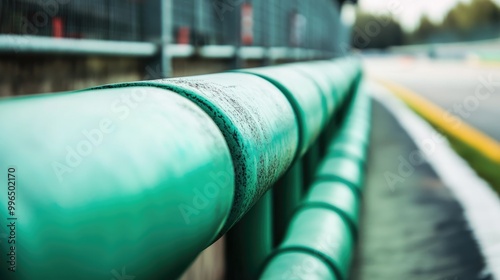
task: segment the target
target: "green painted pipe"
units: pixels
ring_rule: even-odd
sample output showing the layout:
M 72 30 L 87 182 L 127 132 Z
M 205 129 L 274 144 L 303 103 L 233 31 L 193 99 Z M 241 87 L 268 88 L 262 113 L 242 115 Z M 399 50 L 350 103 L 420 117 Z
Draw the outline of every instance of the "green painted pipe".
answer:
M 319 142 L 320 155 L 323 155 L 326 151 L 327 146 L 331 139 L 331 133 L 334 113 L 341 106 L 339 101 L 340 97 L 331 82 L 327 74 L 321 71 L 309 63 L 294 63 L 287 66 L 292 67 L 315 82 L 323 95 L 324 95 L 327 102 L 328 114 L 328 118 L 325 127 L 321 133 L 319 137 Z
M 226 262 L 228 274 L 228 279 L 249 280 L 257 278 L 260 269 L 273 248 L 272 211 L 272 191 L 268 191 L 252 208 L 226 235 Z
M 360 194 L 364 177 L 364 171 L 359 162 L 350 158 L 342 157 L 338 157 L 334 156 L 325 159 L 320 166 L 316 175 L 316 180 L 324 180 L 331 181 L 336 180 L 343 183 L 347 184 Z
M 365 164 L 366 160 L 366 145 L 362 142 L 352 140 L 354 139 L 344 138 L 340 138 L 333 143 L 328 149 L 327 156 L 347 157 L 351 157 L 353 159 L 358 161 L 362 164 Z
M 341 104 L 344 102 L 348 95 L 353 84 L 357 81 L 356 77 L 358 76 L 361 71 L 361 66 L 359 60 L 354 58 L 348 57 L 350 58 L 340 58 L 329 61 L 320 61 L 311 63 L 311 66 L 328 75 L 328 79 L 331 83 L 331 86 L 337 93 L 338 98 L 336 100 Z
M 302 159 L 303 175 L 303 182 L 304 194 L 308 190 L 314 179 L 315 174 L 318 166 L 320 162 L 321 158 L 319 142 L 317 140 L 316 143 L 312 145 L 305 155 L 304 155 Z
M 327 263 L 330 268 L 338 279 L 346 279 L 349 264 L 354 243 L 349 226 L 339 214 L 328 209 L 319 207 L 315 208 L 301 208 L 294 216 L 288 230 L 287 236 L 279 248 L 275 251 L 271 257 L 287 252 L 302 252 L 320 258 Z
M 319 153 L 322 159 L 323 155 L 324 156 L 328 149 L 328 144 L 330 143 L 332 136 L 331 129 L 330 131 L 331 121 L 325 128 L 320 135 L 318 141 L 319 149 Z
M 0 101 L 0 130 L 4 136 L 0 148 L 0 169 L 4 172 L 13 166 L 18 184 L 15 195 L 16 239 L 16 279 L 110 279 L 123 274 L 134 276 L 138 279 L 172 279 L 178 277 L 196 256 L 213 241 L 229 215 L 234 194 L 234 174 L 230 153 L 222 134 L 210 117 L 189 100 L 170 91 L 153 88 L 137 87 L 6 99 Z M 0 213 L 7 218 L 7 195 L 0 197 Z M 14 274 L 3 268 L 0 272 L 0 279 L 8 279 Z
M 355 238 L 357 234 L 357 226 L 359 214 L 358 212 L 359 198 L 357 193 L 350 187 L 342 182 L 334 181 L 317 181 L 312 185 L 308 194 L 303 203 L 302 207 L 323 207 L 338 213 L 347 223 L 352 233 L 353 238 Z
M 18 265 L 34 269 L 19 271 L 20 279 L 81 279 L 110 277 L 125 273 L 147 279 L 176 278 L 200 251 L 227 231 L 254 205 L 255 212 L 248 216 L 249 222 L 242 221 L 241 227 L 254 228 L 270 223 L 262 220 L 263 212 L 270 220 L 268 196 L 255 204 L 264 193 L 282 176 L 292 163 L 313 145 L 310 155 L 317 153 L 315 142 L 321 130 L 328 122 L 334 103 L 325 91 L 326 83 L 317 83 L 295 69 L 273 67 L 247 70 L 253 74 L 229 73 L 151 81 L 136 82 L 102 86 L 93 91 L 13 99 L 1 102 L 0 128 L 14 136 L 1 149 L 6 156 L 0 160 L 3 166 L 13 165 L 28 177 L 22 181 L 26 187 L 19 191 L 19 212 L 27 218 L 17 226 L 17 235 L 24 242 L 18 246 Z M 335 81 L 331 87 L 345 99 L 350 95 L 352 79 L 360 69 L 357 64 L 328 62 L 330 69 L 339 69 L 340 73 L 328 72 Z M 295 218 L 300 220 L 313 210 L 342 232 L 339 220 L 322 209 L 303 209 Z M 321 255 L 337 273 L 342 273 L 342 265 L 327 247 Z M 256 256 L 247 269 L 252 274 L 269 246 L 251 253 Z M 271 235 L 267 229 L 267 240 L 262 244 L 271 244 Z M 319 160 L 308 156 L 311 166 Z M 15 116 L 14 121 L 7 121 L 9 116 Z M 19 127 L 33 128 L 19 131 Z
M 275 256 L 270 260 L 265 269 L 258 279 L 265 280 L 285 279 L 296 280 L 302 279 L 313 280 L 338 280 L 328 263 L 312 254 L 306 252 L 296 251 L 298 252 L 290 251 L 285 251 Z
M 359 110 L 352 111 L 357 114 L 364 112 L 367 110 L 370 102 L 369 98 L 367 95 L 366 90 L 366 86 L 363 84 L 359 82 L 354 82 L 352 86 L 351 100 L 352 100 L 351 104 L 348 106 L 349 110 L 353 110 L 353 106 L 361 109 Z
M 311 279 L 331 279 L 330 277 L 336 279 L 335 273 L 345 276 L 348 267 L 349 257 L 343 260 L 342 250 L 346 249 L 344 246 L 353 241 L 357 234 L 358 211 L 359 199 L 356 193 L 348 186 L 342 183 L 338 182 L 319 181 L 314 183 L 311 188 L 301 207 L 297 209 L 298 213 L 306 209 L 324 209 L 338 215 L 343 222 L 348 228 L 350 238 L 344 236 L 338 244 L 338 246 L 333 246 L 328 250 L 329 246 L 334 244 L 332 236 L 336 235 L 325 234 L 326 238 L 323 241 L 317 234 L 317 229 L 302 225 L 303 228 L 309 228 L 308 234 L 311 241 L 307 244 L 320 244 L 305 249 L 300 246 L 292 245 L 291 249 L 283 245 L 270 258 L 260 279 Z M 346 228 L 343 226 L 331 230 L 342 232 Z M 321 252 L 318 259 L 315 253 L 317 251 Z M 333 228 L 336 224 L 327 224 Z M 324 224 L 329 223 L 325 219 Z M 325 262 L 324 256 L 328 258 Z M 295 234 L 291 231 L 290 235 Z M 348 240 L 346 244 L 344 240 Z
M 303 156 L 317 138 L 328 120 L 328 111 L 326 98 L 313 81 L 299 72 L 286 66 L 276 66 L 272 67 L 246 69 L 238 70 L 242 72 L 256 75 L 265 79 L 272 83 L 279 88 L 289 101 L 292 106 L 297 117 L 300 131 L 300 146 L 297 158 Z
M 368 120 L 370 111 L 369 110 L 369 106 L 364 102 L 362 101 L 366 98 L 357 98 L 354 103 L 350 111 L 350 112 L 346 118 L 346 123 L 353 122 L 363 122 L 363 121 L 368 124 Z
M 359 60 L 354 58 L 348 57 L 350 58 L 340 58 L 329 61 L 311 62 L 289 64 L 290 67 L 295 67 L 314 80 L 333 103 L 333 109 L 330 113 L 334 112 L 342 105 L 354 84 L 360 83 L 359 76 L 361 73 L 361 66 Z
M 344 138 L 349 141 L 356 141 L 356 143 L 361 143 L 365 148 L 369 141 L 369 134 L 370 124 L 367 120 L 368 117 L 364 117 L 364 119 L 358 118 L 355 119 L 353 118 L 346 119 L 344 124 L 337 133 L 336 138 Z
M 344 119 L 344 121 L 337 135 L 341 137 L 347 137 L 354 138 L 366 144 L 368 143 L 369 137 L 368 132 L 370 128 L 370 110 L 369 103 L 365 100 L 369 99 L 360 93 L 360 96 L 355 98 L 354 99 L 348 111 L 349 113 Z
M 326 102 L 328 111 L 327 115 L 329 120 L 333 114 L 333 112 L 340 106 L 339 97 L 326 73 L 323 72 L 309 63 L 295 63 L 293 64 L 288 64 L 287 67 L 291 67 L 295 69 L 299 72 L 311 79 L 317 85 L 321 92 L 325 97 Z
M 304 201 L 297 209 L 289 226 L 286 237 L 281 246 L 272 253 L 263 267 L 260 279 L 347 279 L 349 264 L 357 232 L 357 227 L 360 196 L 363 182 L 363 168 L 362 164 L 366 159 L 366 149 L 369 139 L 369 117 L 370 105 L 364 92 L 358 91 L 354 97 L 349 97 L 348 114 L 335 138 L 331 143 L 327 154 L 317 171 L 317 180 L 312 184 Z
M 364 164 L 366 161 L 366 150 L 369 140 L 369 130 L 368 126 L 356 126 L 351 122 L 344 125 L 327 153 L 327 158 L 318 169 L 316 174 L 316 178 L 321 178 L 322 180 L 335 179 L 345 183 L 354 188 L 354 190 L 359 190 L 362 186 L 362 182 L 364 174 Z
M 340 113 L 340 109 L 336 111 L 335 110 L 334 114 L 320 136 L 320 147 L 321 155 L 325 155 L 332 140 L 340 127 L 338 123 L 338 114 Z
M 118 87 L 147 86 L 165 88 L 181 94 L 199 105 L 207 114 L 211 116 L 222 132 L 230 149 L 235 168 L 236 182 L 235 196 L 231 213 L 225 226 L 220 232 L 220 236 L 230 229 L 286 171 L 290 166 L 296 155 L 299 143 L 299 128 L 292 108 L 285 96 L 272 84 L 257 76 L 241 73 L 223 73 L 207 75 L 108 85 L 103 87 Z
M 338 135 L 339 138 L 343 138 L 353 142 L 358 143 L 366 149 L 369 143 L 369 135 L 367 129 L 363 129 L 355 126 L 353 126 L 341 131 Z
M 273 217 L 274 247 L 280 244 L 285 234 L 289 222 L 297 206 L 299 205 L 302 198 L 303 183 L 302 172 L 302 161 L 296 161 L 292 166 L 278 181 L 273 188 Z
M 248 244 L 258 244 L 262 243 L 263 236 L 254 232 L 256 228 L 262 228 L 256 221 L 254 210 L 249 213 L 251 222 L 248 222 L 246 217 L 228 233 L 228 239 L 235 241 L 228 243 L 230 250 L 229 259 L 230 273 L 229 278 L 235 278 L 238 274 L 240 277 L 251 276 L 252 279 L 254 275 L 254 264 L 259 262 L 254 259 L 260 259 L 254 256 L 262 256 L 264 251 L 260 246 L 254 247 L 252 251 L 248 248 Z M 353 237 L 356 231 L 355 222 L 357 219 L 357 203 L 355 199 L 348 199 L 355 196 L 351 189 L 347 189 L 347 194 L 339 187 L 335 188 L 335 183 L 325 182 L 322 185 L 320 182 L 317 190 L 312 192 L 311 202 L 305 207 L 313 207 L 324 204 L 328 205 L 332 208 L 339 209 L 338 214 L 342 215 L 348 225 Z M 311 183 L 320 158 L 321 151 L 317 141 L 308 151 L 304 156 L 303 165 L 304 186 L 308 186 Z M 295 188 L 291 185 L 287 187 L 293 187 L 287 192 L 282 190 L 284 185 L 277 185 L 282 188 L 278 193 L 284 195 L 275 197 L 280 210 L 286 213 L 287 209 L 283 209 L 283 204 L 293 204 L 296 197 Z M 316 83 L 322 93 L 328 101 L 328 116 L 332 115 L 334 108 L 333 91 L 326 80 L 326 83 Z M 315 201 L 315 195 L 318 191 L 325 195 L 336 194 L 340 197 L 345 198 L 346 205 L 334 200 L 335 198 L 326 201 Z M 286 214 L 281 214 L 277 219 L 278 228 L 284 228 L 283 224 L 287 222 Z M 311 77 L 306 67 L 296 66 L 297 70 L 310 78 Z M 323 185 L 329 186 L 333 184 L 330 193 L 322 188 Z M 242 259 L 242 255 L 251 255 L 246 262 Z M 254 208 L 260 209 L 260 201 Z M 278 233 L 276 239 L 282 239 Z M 264 216 L 259 219 L 265 221 Z M 315 74 L 322 76 L 321 72 Z M 280 219 L 285 216 L 284 221 Z M 288 179 L 289 174 L 284 179 Z

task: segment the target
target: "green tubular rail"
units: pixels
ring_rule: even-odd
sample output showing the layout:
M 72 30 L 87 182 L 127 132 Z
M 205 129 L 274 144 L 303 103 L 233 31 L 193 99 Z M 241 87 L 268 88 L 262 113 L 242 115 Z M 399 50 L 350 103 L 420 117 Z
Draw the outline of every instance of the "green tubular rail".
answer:
M 244 73 L 253 74 L 267 80 L 272 83 L 282 91 L 292 105 L 298 120 L 300 131 L 300 144 L 298 157 L 304 155 L 308 149 L 314 142 L 318 136 L 329 118 L 327 109 L 326 98 L 316 85 L 311 79 L 294 69 L 286 66 L 275 66 L 268 67 L 238 70 Z
M 369 137 L 370 101 L 361 87 L 352 99 L 348 115 L 336 137 L 332 142 L 317 174 L 316 180 L 311 186 L 306 197 L 297 209 L 287 230 L 287 235 L 279 247 L 269 256 L 261 269 L 260 279 L 336 279 L 343 280 L 347 279 L 349 264 L 356 237 L 361 189 L 363 184 L 363 176 L 362 167 L 366 160 Z
M 290 166 L 297 153 L 299 142 L 298 124 L 292 108 L 285 96 L 273 85 L 264 79 L 248 74 L 231 72 L 218 74 L 111 85 L 106 87 L 131 87 L 142 85 L 164 88 L 174 91 L 193 101 L 212 117 L 222 132 L 229 146 L 235 168 L 235 190 L 233 206 L 227 222 L 218 235 L 219 238 L 232 227 L 251 209 L 247 216 L 227 235 L 228 247 L 228 261 L 241 275 L 256 276 L 261 264 L 272 249 L 273 239 L 272 230 L 271 193 L 260 199 L 264 194 Z M 247 257 L 237 252 L 247 252 Z M 246 244 L 258 244 L 250 247 Z
M 357 233 L 358 211 L 357 204 L 359 199 L 358 194 L 347 185 L 341 182 L 335 181 L 316 181 L 311 187 L 311 188 L 301 208 L 314 207 L 312 208 L 321 207 L 327 208 L 338 213 L 347 223 L 352 233 L 353 237 L 355 237 Z
M 0 150 L 0 167 L 5 171 L 11 164 L 16 170 L 18 186 L 16 192 L 16 253 L 18 270 L 13 274 L 6 269 L 0 270 L 0 279 L 111 279 L 113 270 L 121 274 L 124 267 L 128 274 L 147 279 L 157 279 L 180 274 L 203 249 L 211 243 L 226 221 L 233 200 L 234 176 L 230 153 L 222 134 L 210 117 L 189 100 L 170 91 L 139 87 L 127 89 L 108 89 L 90 93 L 86 92 L 31 96 L 22 98 L 3 99 L 0 103 L 0 129 L 3 135 Z M 7 196 L 1 195 L 1 217 L 7 217 Z
M 331 269 L 326 261 L 313 255 L 308 252 L 303 252 L 299 251 L 295 252 L 287 251 L 289 252 L 284 252 L 273 257 L 268 264 L 267 268 L 261 276 L 260 279 L 296 279 L 319 280 L 339 280 Z
M 336 156 L 326 158 L 318 169 L 316 176 L 316 181 L 321 180 L 329 181 L 336 180 L 344 183 L 352 188 L 356 192 L 361 195 L 362 184 L 364 177 L 364 172 L 360 164 L 356 161 L 348 157 Z
M 271 250 L 272 240 L 275 244 L 280 242 L 293 211 L 300 201 L 302 187 L 311 183 L 321 156 L 319 142 L 313 138 L 313 143 L 302 147 L 309 150 L 303 155 L 302 170 L 296 170 L 299 165 L 296 160 L 294 165 L 290 170 L 295 173 L 287 172 L 276 184 L 273 190 L 273 212 L 270 211 L 270 202 L 266 197 L 265 202 L 259 202 L 227 235 L 228 246 L 228 262 L 229 268 L 228 275 L 229 279 L 255 279 L 258 274 L 258 270 Z M 255 74 L 273 83 L 276 87 L 280 88 L 294 108 L 298 118 L 302 117 L 313 120 L 312 116 L 316 116 L 318 108 L 323 108 L 323 114 L 321 126 L 315 129 L 323 130 L 336 109 L 336 105 L 334 88 L 328 83 L 326 75 L 322 75 L 323 83 L 317 82 L 314 76 L 321 75 L 312 68 L 301 69 L 305 66 L 286 65 L 286 66 L 261 68 L 244 70 L 239 72 Z M 293 94 L 300 96 L 305 93 L 317 97 L 315 106 L 316 112 L 307 107 L 298 110 L 297 105 L 302 105 Z M 272 225 L 274 226 L 272 231 L 268 230 L 270 225 L 268 217 L 273 217 Z M 299 131 L 304 132 L 304 122 L 299 121 Z M 299 181 L 298 175 L 302 174 L 302 185 Z M 304 138 L 298 142 L 304 144 Z M 354 73 L 351 80 L 355 80 Z M 297 153 L 297 158 L 302 155 Z M 249 252 L 242 255 L 241 252 Z M 309 74 L 310 70 L 314 75 Z M 299 151 L 303 150 L 299 147 Z
M 257 192 L 251 192 L 255 187 L 239 180 L 240 176 L 239 167 L 246 172 L 245 176 L 257 174 L 262 175 L 262 170 L 253 170 L 247 167 L 245 162 L 240 163 L 241 159 L 246 160 L 246 157 L 234 157 L 241 153 L 242 146 L 233 144 L 235 133 L 228 130 L 227 122 L 218 122 L 219 116 L 231 116 L 236 110 L 228 111 L 220 110 L 220 105 L 210 99 L 215 97 L 225 99 L 228 92 L 233 94 L 241 92 L 242 84 L 250 88 L 257 83 L 258 78 L 266 80 L 276 86 L 288 100 L 294 110 L 298 134 L 298 141 L 294 156 L 296 160 L 312 145 L 305 157 L 303 167 L 306 171 L 303 176 L 309 175 L 307 183 L 312 181 L 313 172 L 319 159 L 318 154 L 318 145 L 313 143 L 331 116 L 329 110 L 333 110 L 333 98 L 335 91 L 334 87 L 328 92 L 322 91 L 315 81 L 295 70 L 284 67 L 270 67 L 246 70 L 242 73 L 249 73 L 255 70 L 275 77 L 271 79 L 261 73 L 253 75 L 238 73 L 231 73 L 201 76 L 178 79 L 171 79 L 114 85 L 110 86 L 130 86 L 145 85 L 165 88 L 179 93 L 195 102 L 213 118 L 225 136 L 232 154 L 236 172 L 236 191 L 232 211 L 226 224 L 219 236 L 231 228 L 256 202 L 262 194 L 288 167 L 279 166 L 276 175 L 261 185 Z M 258 203 L 255 208 L 228 237 L 231 247 L 235 250 L 229 250 L 228 260 L 250 276 L 256 274 L 258 266 L 270 249 L 265 246 L 254 247 L 252 253 L 252 260 L 245 262 L 244 256 L 237 254 L 237 250 L 248 248 L 242 242 L 253 244 L 258 243 L 268 244 L 271 236 L 262 232 L 256 234 L 252 231 L 239 229 L 254 229 L 258 227 L 255 221 L 263 221 L 272 215 L 265 203 Z M 284 191 L 293 193 L 286 197 L 292 200 L 284 204 L 288 207 L 294 204 L 300 191 L 281 188 L 283 192 L 275 192 L 274 197 L 282 197 Z M 280 208 L 275 207 L 275 220 L 286 220 Z M 352 77 L 347 77 L 354 84 L 356 73 L 353 69 L 359 71 L 359 67 L 351 66 L 346 72 L 351 71 Z M 253 100 L 261 95 L 248 91 L 243 94 L 245 99 L 248 95 Z M 248 98 L 246 102 L 232 101 L 239 104 L 235 108 L 246 108 L 248 104 Z M 262 110 L 270 110 L 265 107 L 266 101 L 255 105 Z M 212 96 L 206 96 L 206 90 L 214 90 Z M 228 127 L 242 125 L 237 121 L 233 123 Z M 206 103 L 216 103 L 208 109 Z M 246 140 L 249 135 L 245 135 L 240 141 Z M 276 79 L 280 80 L 283 83 L 277 83 Z M 306 134 L 304 128 L 309 128 Z M 264 88 L 259 84 L 258 89 Z M 254 76 L 253 81 L 249 76 Z M 244 80 L 250 80 L 247 84 Z M 203 99 L 200 103 L 200 95 Z
M 303 183 L 302 185 L 305 192 L 313 181 L 314 176 L 320 160 L 321 158 L 321 149 L 319 141 L 316 141 L 309 149 L 302 159 L 303 163 Z
M 359 60 L 337 59 L 325 63 L 298 63 L 281 66 L 260 68 L 244 69 L 239 71 L 256 75 L 269 81 L 279 88 L 285 95 L 294 109 L 298 121 L 300 136 L 299 140 L 300 144 L 298 157 L 303 156 L 302 163 L 302 183 L 297 183 L 297 173 L 287 173 L 278 183 L 274 190 L 274 216 L 275 234 L 274 241 L 279 243 L 283 237 L 285 228 L 295 208 L 298 204 L 297 194 L 302 193 L 313 180 L 316 169 L 327 142 L 329 142 L 335 128 L 332 117 L 346 99 L 349 89 L 353 87 L 360 72 Z M 317 137 L 323 134 L 319 143 Z M 338 71 L 339 73 L 327 73 L 330 71 Z M 340 68 L 331 65 L 341 64 Z M 342 80 L 336 83 L 331 80 Z M 282 184 L 287 181 L 287 185 Z M 318 65 L 322 66 L 321 70 Z
M 238 73 L 223 73 L 217 74 L 179 78 L 117 84 L 104 86 L 108 87 L 122 87 L 149 86 L 162 88 L 174 91 L 193 101 L 212 117 L 222 132 L 229 146 L 235 168 L 235 192 L 233 206 L 227 222 L 219 236 L 229 230 L 258 200 L 270 187 L 290 166 L 296 154 L 298 145 L 298 125 L 291 106 L 281 92 L 269 82 L 253 75 Z
M 302 198 L 303 189 L 302 188 L 303 179 L 302 174 L 302 161 L 296 161 L 293 165 L 279 180 L 275 185 L 273 189 L 273 231 L 274 235 L 273 240 L 273 245 L 276 246 L 280 244 L 285 234 L 286 228 L 293 214 L 295 209 L 299 204 Z
M 351 97 L 361 74 L 359 62 L 351 59 L 337 59 L 331 61 L 252 69 L 241 71 L 181 78 L 113 84 L 75 92 L 0 100 L 0 129 L 7 137 L 0 147 L 0 168 L 14 167 L 20 176 L 16 202 L 20 220 L 17 226 L 17 238 L 22 241 L 17 248 L 18 279 L 98 279 L 124 273 L 146 279 L 169 279 L 178 277 L 201 251 L 227 232 L 229 246 L 228 257 L 237 269 L 254 278 L 274 246 L 284 238 L 286 225 L 290 225 L 280 251 L 268 262 L 282 264 L 306 259 L 318 279 L 341 279 L 345 274 L 345 258 L 335 253 L 339 250 L 349 255 L 354 239 L 352 224 L 356 223 L 357 211 L 348 207 L 352 198 L 346 193 L 344 183 L 361 187 L 362 169 L 353 168 L 348 161 L 363 162 L 368 141 L 366 134 L 369 105 L 359 94 Z M 328 174 L 313 186 L 302 206 L 298 208 L 305 185 L 311 183 L 324 151 L 329 161 L 344 160 L 345 167 L 322 165 L 319 174 Z M 318 244 L 306 239 L 306 231 L 299 226 L 306 222 L 338 247 Z M 319 135 L 333 135 L 351 145 L 357 143 L 363 147 L 339 148 L 340 144 L 326 145 L 330 137 Z M 341 130 L 332 126 L 343 109 L 348 112 Z M 7 197 L 1 196 L 2 215 L 7 216 Z M 359 113 L 359 106 L 367 107 L 365 113 Z M 249 259 L 237 252 L 250 253 Z M 4 279 L 6 270 L 0 272 L 0 278 Z M 343 205 L 334 196 L 343 197 Z M 360 105 L 347 106 L 348 101 Z
M 327 120 L 325 124 L 326 127 L 324 128 L 319 137 L 320 137 L 320 152 L 323 153 L 328 142 L 330 141 L 329 136 L 334 128 L 331 125 L 332 117 L 335 111 L 340 107 L 341 101 L 340 99 L 341 97 L 334 87 L 327 73 L 323 72 L 316 67 L 312 67 L 311 63 L 295 63 L 288 66 L 294 69 L 299 72 L 304 76 L 312 80 L 316 85 L 325 98 L 327 110 Z M 309 182 L 311 180 L 309 178 L 305 178 L 305 182 Z M 306 170 L 306 176 L 309 175 L 309 170 Z
M 340 103 L 339 97 L 332 86 L 329 78 L 326 73 L 322 72 L 318 69 L 312 66 L 308 63 L 295 63 L 287 66 L 294 69 L 315 83 L 318 88 L 325 98 L 327 110 L 327 116 L 330 117 L 334 114 L 335 109 L 339 107 Z
M 327 263 L 333 274 L 339 279 L 345 279 L 354 243 L 350 228 L 343 218 L 335 212 L 329 209 L 322 207 L 301 207 L 294 216 L 289 226 L 287 235 L 278 249 L 271 255 L 272 257 L 287 252 L 303 252 L 314 256 Z
M 327 154 L 327 158 L 319 168 L 316 174 L 316 179 L 325 180 L 337 179 L 347 184 L 360 193 L 364 174 L 364 166 L 366 158 L 366 151 L 369 141 L 369 130 L 370 126 L 369 119 L 370 109 L 370 104 L 363 90 L 359 90 L 353 97 L 353 102 L 343 125 L 340 129 L 335 140 L 330 147 Z
M 312 80 L 325 97 L 325 99 L 328 111 L 328 116 L 332 116 L 335 110 L 340 106 L 341 100 L 341 95 L 334 86 L 331 80 L 329 73 L 322 71 L 310 63 L 294 63 L 289 65 L 292 68 L 301 73 L 305 76 Z
M 251 280 L 257 278 L 261 265 L 272 251 L 273 247 L 273 236 L 272 205 L 273 201 L 272 196 L 272 191 L 268 191 L 252 208 L 243 218 L 240 222 L 235 225 L 226 235 L 227 279 L 237 279 L 242 280 L 247 279 Z
M 307 74 L 315 80 L 322 90 L 332 95 L 335 102 L 334 114 L 330 119 L 320 138 L 320 149 L 323 154 L 337 129 L 339 117 L 338 116 L 342 114 L 342 107 L 348 107 L 343 105 L 349 101 L 349 96 L 359 83 L 361 75 L 360 66 L 360 62 L 354 58 L 344 58 L 342 59 L 336 59 L 334 64 L 325 61 L 312 63 L 301 63 L 291 64 L 294 66 L 300 68 L 303 73 Z
M 314 68 L 326 74 L 334 93 L 337 97 L 336 99 L 340 105 L 347 99 L 351 88 L 360 81 L 360 77 L 362 73 L 360 70 L 360 60 L 353 58 L 343 58 L 341 59 L 336 59 L 334 64 L 328 61 L 321 61 L 310 63 L 309 65 Z

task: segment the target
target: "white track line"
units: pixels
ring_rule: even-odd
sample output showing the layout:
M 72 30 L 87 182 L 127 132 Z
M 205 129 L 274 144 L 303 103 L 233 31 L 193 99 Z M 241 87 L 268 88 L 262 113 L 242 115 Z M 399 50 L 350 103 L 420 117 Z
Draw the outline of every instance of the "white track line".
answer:
M 428 163 L 430 164 L 446 186 L 454 192 L 456 198 L 461 204 L 464 210 L 464 214 L 472 229 L 486 262 L 487 272 L 491 273 L 495 279 L 500 279 L 500 200 L 498 196 L 486 182 L 476 174 L 466 162 L 452 150 L 447 141 L 434 141 L 436 146 L 427 158 Z M 399 123 L 410 136 L 420 150 L 425 151 L 424 140 L 435 139 L 432 135 L 437 133 L 430 125 L 412 111 L 402 102 L 385 89 L 370 82 L 371 96 L 378 101 L 394 115 Z

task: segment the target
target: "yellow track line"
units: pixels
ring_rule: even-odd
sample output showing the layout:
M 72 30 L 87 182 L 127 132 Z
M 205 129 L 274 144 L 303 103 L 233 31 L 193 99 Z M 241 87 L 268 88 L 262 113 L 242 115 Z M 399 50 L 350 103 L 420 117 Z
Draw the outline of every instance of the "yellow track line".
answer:
M 490 61 L 482 60 L 474 63 L 479 67 L 488 68 L 493 68 L 498 69 L 500 66 L 500 61 Z
M 449 113 L 412 91 L 397 84 L 376 78 L 376 81 L 388 89 L 394 94 L 401 99 L 410 107 L 430 123 L 441 130 L 445 134 L 465 144 L 476 150 L 492 161 L 500 164 L 500 143 L 467 124 L 457 117 L 449 115 Z M 451 126 L 452 123 L 457 125 Z

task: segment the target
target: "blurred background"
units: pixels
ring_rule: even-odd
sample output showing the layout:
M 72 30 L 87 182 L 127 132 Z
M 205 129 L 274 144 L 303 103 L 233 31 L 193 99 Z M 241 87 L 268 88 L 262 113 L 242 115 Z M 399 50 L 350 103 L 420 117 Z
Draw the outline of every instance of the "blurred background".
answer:
M 0 68 L 3 74 L 0 81 L 0 94 L 6 96 L 76 89 L 107 83 L 216 72 L 234 68 L 265 65 L 290 61 L 330 58 L 341 55 L 343 46 L 345 53 L 350 43 L 350 27 L 340 20 L 344 0 L 319 0 L 315 1 L 279 0 L 84 0 L 2 0 L 0 8 Z
M 386 28 L 380 29 L 380 35 L 368 42 L 353 40 L 353 45 L 358 48 L 365 49 L 375 48 L 382 49 L 397 45 L 430 44 L 495 39 L 500 38 L 500 1 L 494 0 L 473 0 L 422 1 L 366 1 L 361 1 L 360 8 L 356 12 L 356 31 L 360 33 L 370 21 L 383 22 Z

